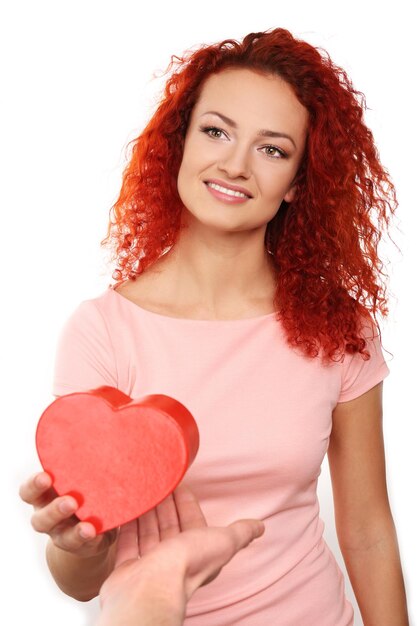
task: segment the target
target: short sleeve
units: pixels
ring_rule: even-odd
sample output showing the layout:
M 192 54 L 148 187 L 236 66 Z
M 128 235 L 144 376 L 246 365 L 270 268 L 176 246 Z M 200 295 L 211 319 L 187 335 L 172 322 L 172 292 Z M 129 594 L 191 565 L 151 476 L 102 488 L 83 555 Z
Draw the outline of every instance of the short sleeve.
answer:
M 67 320 L 61 331 L 58 341 L 55 357 L 52 391 L 53 395 L 62 395 L 96 388 L 103 385 L 117 386 L 117 376 L 115 356 L 107 326 L 102 314 L 93 300 L 86 300 L 79 305 Z
M 383 380 L 390 372 L 382 352 L 381 340 L 374 323 L 372 321 L 372 327 L 368 322 L 363 332 L 363 336 L 366 341 L 366 347 L 370 355 L 370 360 L 364 360 L 362 355 L 358 353 L 345 355 L 345 359 L 342 365 L 342 376 L 340 396 L 338 402 L 348 401 L 360 396 Z

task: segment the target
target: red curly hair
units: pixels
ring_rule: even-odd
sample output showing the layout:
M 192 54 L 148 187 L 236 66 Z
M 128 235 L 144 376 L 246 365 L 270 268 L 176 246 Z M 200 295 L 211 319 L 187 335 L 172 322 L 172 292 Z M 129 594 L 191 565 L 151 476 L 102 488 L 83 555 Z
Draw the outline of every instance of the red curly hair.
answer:
M 291 85 L 299 101 L 309 111 L 309 124 L 305 152 L 297 174 L 297 196 L 292 203 L 283 202 L 266 229 L 265 245 L 273 257 L 278 271 L 274 304 L 290 346 L 299 347 L 306 356 L 315 357 L 320 354 L 325 363 L 336 360 L 337 352 L 360 353 L 366 361 L 370 357 L 362 331 L 366 321 L 375 329 L 371 314 L 379 330 L 376 314 L 388 315 L 386 288 L 382 280 L 384 266 L 376 251 L 383 232 L 398 205 L 395 190 L 387 171 L 381 164 L 371 130 L 364 124 L 365 96 L 354 89 L 345 71 L 332 62 L 327 52 L 295 38 L 288 30 L 278 28 L 246 35 L 242 41 L 228 40 L 187 52 L 182 58 L 173 55 L 165 73 L 171 69 L 175 59 L 180 67 L 167 80 L 158 108 L 141 134 L 133 141 L 130 159 L 124 171 L 120 195 L 111 209 L 107 235 L 101 245 L 111 245 L 118 266 L 112 275 L 115 280 L 134 279 L 176 242 L 180 231 L 183 205 L 177 190 L 177 180 L 189 118 L 207 76 L 227 68 L 247 68 L 266 75 L 277 75 Z

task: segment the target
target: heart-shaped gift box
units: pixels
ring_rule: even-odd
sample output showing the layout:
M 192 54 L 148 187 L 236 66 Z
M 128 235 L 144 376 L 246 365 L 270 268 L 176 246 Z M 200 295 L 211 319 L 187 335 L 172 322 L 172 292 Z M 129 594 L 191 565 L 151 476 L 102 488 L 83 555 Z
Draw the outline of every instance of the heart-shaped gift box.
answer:
M 103 386 L 86 392 L 72 393 L 59 397 L 48 406 L 39 419 L 36 434 L 36 445 L 42 468 L 52 476 L 54 488 L 59 495 L 72 494 L 81 505 L 75 515 L 81 520 L 93 523 L 98 533 L 114 528 L 138 517 L 156 506 L 174 490 L 195 458 L 199 447 L 199 434 L 197 425 L 192 415 L 184 405 L 170 396 L 159 394 L 152 394 L 133 399 L 119 390 L 109 386 Z

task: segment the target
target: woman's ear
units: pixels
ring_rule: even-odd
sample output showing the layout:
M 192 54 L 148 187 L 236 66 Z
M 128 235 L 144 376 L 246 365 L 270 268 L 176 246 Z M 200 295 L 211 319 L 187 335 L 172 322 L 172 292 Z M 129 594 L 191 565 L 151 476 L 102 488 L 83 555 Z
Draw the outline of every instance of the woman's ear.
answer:
M 287 191 L 283 199 L 288 203 L 293 202 L 299 190 L 299 186 L 304 184 L 303 180 L 304 178 L 306 163 L 306 159 L 305 154 L 297 172 L 291 181 L 290 186 Z
M 288 203 L 290 203 L 294 200 L 297 190 L 297 185 L 295 184 L 293 184 L 290 188 L 285 195 L 283 199 Z

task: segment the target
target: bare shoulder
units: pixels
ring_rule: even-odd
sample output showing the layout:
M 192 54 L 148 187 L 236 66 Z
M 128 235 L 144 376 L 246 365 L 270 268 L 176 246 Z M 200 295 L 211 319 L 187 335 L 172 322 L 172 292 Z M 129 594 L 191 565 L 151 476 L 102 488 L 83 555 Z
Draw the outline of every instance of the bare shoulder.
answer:
M 148 308 L 157 312 L 162 308 L 162 304 L 165 292 L 165 287 L 167 280 L 167 270 L 162 271 L 161 264 L 156 262 L 133 280 L 129 279 L 121 283 L 114 288 L 118 293 L 139 306 L 144 308 Z
M 152 293 L 155 293 L 156 287 L 155 282 L 155 275 L 149 270 L 140 275 L 134 280 L 129 279 L 118 285 L 114 290 L 126 298 L 140 304 L 143 300 L 147 300 L 151 298 Z
M 143 279 L 144 275 L 140 276 L 133 280 L 130 279 L 120 283 L 113 289 L 125 297 L 132 300 L 134 296 L 141 290 L 143 290 L 144 285 L 144 281 Z

